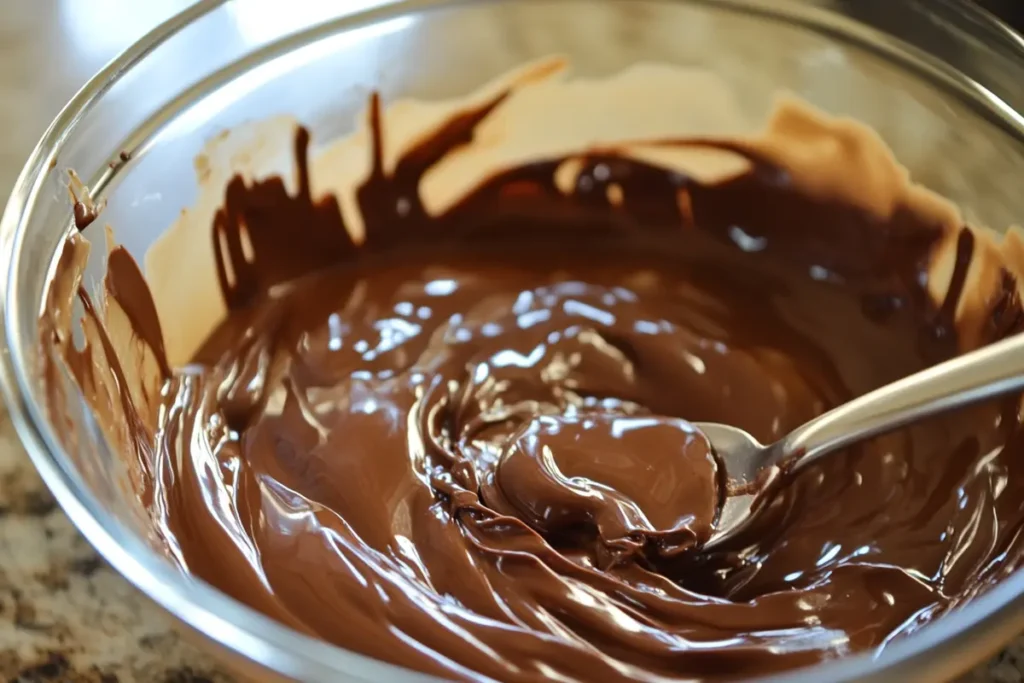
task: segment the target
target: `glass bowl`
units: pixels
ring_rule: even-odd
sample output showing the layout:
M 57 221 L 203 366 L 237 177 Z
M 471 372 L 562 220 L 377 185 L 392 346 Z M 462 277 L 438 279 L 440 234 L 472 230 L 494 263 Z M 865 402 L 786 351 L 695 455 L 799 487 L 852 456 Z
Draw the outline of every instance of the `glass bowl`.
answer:
M 299 634 L 180 572 L 153 550 L 122 484 L 123 471 L 79 397 L 72 396 L 67 408 L 79 436 L 72 449 L 43 406 L 38 319 L 59 246 L 73 227 L 67 192 L 67 169 L 75 169 L 96 197 L 108 201 L 102 221 L 117 227 L 119 240 L 138 258 L 196 195 L 193 160 L 211 136 L 248 120 L 290 113 L 307 124 L 320 144 L 352 130 L 371 90 L 379 90 L 386 101 L 403 95 L 430 99 L 463 94 L 526 61 L 556 53 L 567 56 L 577 74 L 600 77 L 641 60 L 707 68 L 731 83 L 750 117 L 762 118 L 779 88 L 789 90 L 829 112 L 856 117 L 877 129 L 917 179 L 960 205 L 970 221 L 999 228 L 1024 215 L 1024 40 L 978 9 L 955 0 L 352 0 L 341 2 L 306 0 L 205 0 L 157 28 L 102 70 L 70 102 L 43 136 L 17 181 L 0 225 L 3 341 L 0 380 L 13 419 L 39 471 L 70 518 L 113 567 L 181 622 L 199 642 L 244 676 L 318 681 L 427 679 L 423 676 Z M 786 674 L 787 680 L 935 680 L 952 678 L 982 660 L 1024 629 L 1024 573 L 1017 572 L 969 604 L 884 649 Z

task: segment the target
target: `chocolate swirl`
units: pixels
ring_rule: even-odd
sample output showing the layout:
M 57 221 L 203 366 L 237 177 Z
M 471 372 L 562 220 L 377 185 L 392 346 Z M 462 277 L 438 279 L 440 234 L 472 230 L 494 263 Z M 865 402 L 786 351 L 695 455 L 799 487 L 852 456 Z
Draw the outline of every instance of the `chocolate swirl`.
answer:
M 541 158 L 499 169 L 437 211 L 423 191 L 429 172 L 473 144 L 479 126 L 517 95 L 503 91 L 440 125 L 387 164 L 380 106 L 370 106 L 370 171 L 353 192 L 363 226 L 352 226 L 341 196 L 317 197 L 311 189 L 305 130 L 295 136 L 300 181 L 292 194 L 280 179 L 232 181 L 211 232 L 220 285 L 230 312 L 182 371 L 150 363 L 164 383 L 156 406 L 122 401 L 106 412 L 135 420 L 111 437 L 142 464 L 144 502 L 160 545 L 181 568 L 299 631 L 413 669 L 453 678 L 513 680 L 650 680 L 755 675 L 876 648 L 944 613 L 1020 565 L 1024 501 L 1019 400 L 1001 401 L 866 443 L 803 473 L 773 504 L 767 525 L 714 555 L 693 551 L 709 533 L 720 488 L 708 445 L 688 420 L 732 422 L 768 442 L 839 402 L 1022 328 L 1017 279 L 1007 265 L 981 297 L 973 264 L 996 262 L 1007 247 L 959 223 L 955 211 L 909 182 L 878 141 L 861 128 L 784 104 L 763 139 L 665 139 Z M 120 258 L 111 260 L 107 291 L 155 357 L 165 353 L 138 322 L 153 320 L 152 304 L 125 296 L 135 277 Z M 84 384 L 103 384 L 78 358 L 55 318 L 44 317 L 45 339 Z M 728 170 L 709 179 L 664 161 L 677 153 L 716 156 Z

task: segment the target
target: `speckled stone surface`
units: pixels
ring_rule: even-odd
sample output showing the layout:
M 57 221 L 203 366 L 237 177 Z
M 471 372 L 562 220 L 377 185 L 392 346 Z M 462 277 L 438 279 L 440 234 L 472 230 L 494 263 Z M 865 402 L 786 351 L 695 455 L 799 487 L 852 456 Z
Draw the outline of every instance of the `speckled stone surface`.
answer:
M 181 683 L 231 680 L 214 662 L 176 635 L 169 618 L 105 565 L 57 506 L 34 471 L 4 411 L 0 407 L 0 681 L 27 683 L 39 681 Z M 150 27 L 186 4 L 185 0 L 0 0 L 0 200 L 4 200 L 32 145 L 61 106 L 94 71 Z M 964 679 L 972 683 L 1015 683 L 1024 680 L 1024 643 L 1024 638 Z
M 229 681 L 217 665 L 178 636 L 165 614 L 105 565 L 54 502 L 29 461 L 4 410 L 0 409 L 0 681 L 31 683 L 39 681 L 123 683 L 193 683 Z M 57 112 L 92 73 L 150 27 L 186 4 L 181 0 L 4 0 L 0 6 L 0 199 L 3 203 L 31 147 Z

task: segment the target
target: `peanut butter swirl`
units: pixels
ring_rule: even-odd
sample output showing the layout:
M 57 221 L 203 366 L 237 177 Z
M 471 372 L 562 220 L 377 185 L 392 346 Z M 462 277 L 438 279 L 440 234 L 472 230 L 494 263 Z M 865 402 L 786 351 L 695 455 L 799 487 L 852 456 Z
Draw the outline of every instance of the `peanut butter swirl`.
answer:
M 527 67 L 456 103 L 370 103 L 365 129 L 313 156 L 308 131 L 292 127 L 295 177 L 235 175 L 212 204 L 210 191 L 149 256 L 148 279 L 111 239 L 104 292 L 95 304 L 80 284 L 89 243 L 79 234 L 68 239 L 40 323 L 53 420 L 63 422 L 68 374 L 132 474 L 131 488 L 154 542 L 177 566 L 298 631 L 418 671 L 460 680 L 685 680 L 754 676 L 877 648 L 938 618 L 1019 567 L 1024 514 L 1024 448 L 1018 399 L 997 401 L 873 440 L 808 469 L 773 502 L 765 524 L 721 552 L 700 552 L 715 517 L 719 473 L 708 443 L 689 421 L 726 421 L 768 443 L 817 414 L 883 384 L 1022 329 L 1019 236 L 965 226 L 954 206 L 913 183 L 872 131 L 783 98 L 761 132 L 715 135 L 664 115 L 725 97 L 719 90 L 691 99 L 704 76 L 651 65 L 599 82 L 564 80 L 556 59 Z M 70 333 L 73 298 L 85 304 L 85 348 L 77 349 Z M 184 244 L 195 255 L 190 273 L 171 255 Z M 181 296 L 210 280 L 221 296 Z

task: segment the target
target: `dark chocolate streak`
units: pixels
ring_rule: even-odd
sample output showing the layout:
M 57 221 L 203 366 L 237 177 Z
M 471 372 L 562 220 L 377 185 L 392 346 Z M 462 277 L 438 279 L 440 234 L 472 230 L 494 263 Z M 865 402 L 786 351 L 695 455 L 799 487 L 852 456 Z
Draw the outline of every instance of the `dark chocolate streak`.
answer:
M 809 469 L 771 503 L 765 526 L 724 552 L 693 552 L 710 531 L 717 473 L 705 441 L 685 420 L 735 423 L 766 443 L 834 405 L 956 354 L 952 314 L 961 295 L 974 240 L 964 231 L 950 294 L 942 306 L 933 306 L 920 277 L 942 229 L 902 210 L 883 222 L 859 209 L 801 193 L 784 170 L 752 157 L 752 171 L 709 185 L 614 153 L 585 157 L 572 194 L 558 192 L 553 178 L 563 159 L 541 160 L 487 179 L 444 215 L 429 217 L 419 197 L 420 178 L 441 159 L 467 141 L 500 99 L 458 117 L 403 156 L 392 175 L 384 171 L 378 101 L 371 106 L 374 170 L 357 194 L 366 225 L 365 244 L 352 242 L 335 198 L 311 198 L 305 130 L 295 137 L 300 183 L 293 197 L 279 179 L 232 182 L 212 231 L 219 276 L 231 314 L 206 342 L 190 368 L 170 378 L 149 472 L 159 473 L 148 504 L 184 569 L 299 631 L 408 668 L 459 679 L 612 681 L 755 675 L 882 646 L 961 603 L 1020 563 L 1024 502 L 1024 445 L 1015 399 L 977 408 L 872 441 Z M 1014 278 L 1005 274 L 1005 296 L 993 301 L 985 342 L 1022 329 Z M 130 319 L 150 320 L 149 308 L 133 305 Z

